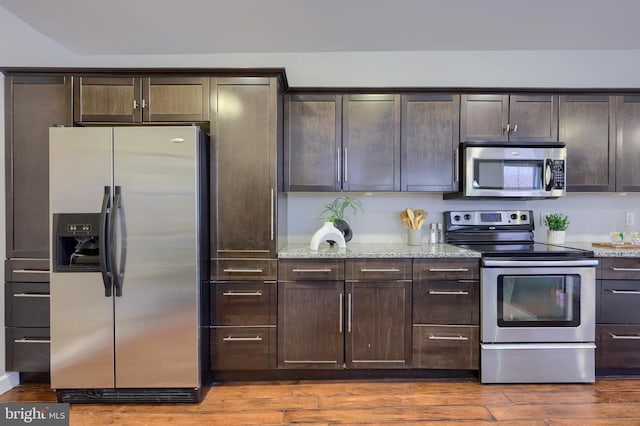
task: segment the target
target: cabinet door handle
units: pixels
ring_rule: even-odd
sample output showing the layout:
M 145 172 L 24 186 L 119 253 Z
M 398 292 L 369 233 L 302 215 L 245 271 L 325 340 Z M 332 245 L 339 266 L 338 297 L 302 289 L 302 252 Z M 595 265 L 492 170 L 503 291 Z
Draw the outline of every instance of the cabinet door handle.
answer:
M 137 100 L 134 99 L 133 102 L 133 108 L 134 110 L 138 109 L 138 104 Z
M 453 165 L 454 175 L 454 183 L 457 183 L 459 180 L 459 157 L 458 159 L 459 154 L 459 150 L 456 148 L 453 153 L 454 155 Z
M 640 268 L 627 268 L 617 267 L 613 267 L 612 269 L 613 271 L 628 272 L 640 272 Z
M 518 124 L 515 124 L 513 127 L 513 133 L 516 133 L 518 128 Z
M 146 101 L 145 99 L 142 99 L 141 109 L 142 107 L 142 109 L 150 107 L 150 106 Z
M 614 339 L 625 340 L 640 340 L 640 334 L 626 335 L 617 335 L 613 333 L 609 332 L 610 336 Z
M 343 310 L 344 298 L 344 294 L 340 292 L 339 297 L 339 332 L 342 333 L 343 331 Z
M 270 223 L 271 241 L 275 240 L 274 239 L 275 229 L 275 219 L 274 221 L 275 213 L 275 193 L 273 188 L 271 188 L 270 191 L 270 199 L 271 203 L 270 214 Z
M 639 295 L 640 293 L 640 291 L 628 290 L 622 290 L 608 289 L 607 291 L 611 292 L 613 294 L 632 294 Z
M 463 335 L 453 336 L 438 336 L 431 334 L 430 334 L 428 338 L 430 340 L 437 340 L 458 341 L 467 341 L 469 337 L 461 336 Z
M 429 290 L 427 294 L 434 295 L 467 295 L 470 293 L 467 291 L 458 290 L 456 291 L 434 290 L 433 290 Z
M 511 125 L 508 123 L 507 123 L 504 128 L 503 130 L 508 134 L 509 133 L 511 129 Z
M 306 269 L 296 268 L 292 270 L 292 272 L 301 273 L 327 273 L 332 272 L 332 268 L 324 268 L 310 269 Z
M 16 339 L 15 338 L 14 343 L 38 344 L 43 344 L 41 343 L 49 344 L 51 340 L 47 339 L 43 339 L 24 337 L 26 338 Z
M 348 150 L 345 146 L 344 151 L 344 181 L 345 183 L 348 182 Z
M 263 338 L 259 336 L 251 337 L 239 337 L 227 336 L 223 338 L 223 341 L 231 342 L 234 341 L 261 341 L 264 339 Z
M 12 295 L 15 297 L 26 298 L 50 298 L 50 294 L 36 293 L 16 293 Z
M 467 272 L 470 270 L 467 268 L 431 268 L 427 271 L 432 272 Z
M 397 268 L 361 268 L 360 271 L 363 272 L 399 272 L 401 271 Z
M 339 148 L 337 151 L 337 183 L 340 184 L 342 180 L 342 176 L 341 169 L 342 171 L 341 156 L 341 151 Z
M 350 292 L 348 295 L 348 332 L 351 333 L 352 327 L 352 295 Z
M 248 292 L 243 292 L 229 291 L 227 292 L 223 292 L 222 295 L 225 296 L 262 296 L 263 292 L 262 291 Z
M 48 274 L 51 272 L 48 270 L 44 270 L 26 269 L 15 269 L 17 270 L 12 270 L 13 273 L 18 273 L 18 274 L 22 273 L 27 274 Z
M 227 273 L 262 273 L 264 269 L 260 268 L 227 268 L 223 270 L 223 271 Z

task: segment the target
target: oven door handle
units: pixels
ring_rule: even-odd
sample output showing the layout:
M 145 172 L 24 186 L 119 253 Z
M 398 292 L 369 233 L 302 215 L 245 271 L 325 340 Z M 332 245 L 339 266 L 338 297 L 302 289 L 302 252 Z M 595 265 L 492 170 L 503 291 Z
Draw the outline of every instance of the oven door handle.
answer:
M 490 267 L 594 267 L 598 265 L 598 259 L 566 260 L 509 260 L 487 259 L 483 259 L 482 262 L 483 266 Z

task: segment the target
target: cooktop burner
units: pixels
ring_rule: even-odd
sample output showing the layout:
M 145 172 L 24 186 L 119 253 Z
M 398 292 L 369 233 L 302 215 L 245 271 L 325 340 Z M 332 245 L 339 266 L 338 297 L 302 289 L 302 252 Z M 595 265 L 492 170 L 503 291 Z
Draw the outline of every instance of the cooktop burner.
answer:
M 451 211 L 443 213 L 445 226 L 445 242 L 463 248 L 477 251 L 482 253 L 482 257 L 509 257 L 546 258 L 550 257 L 579 258 L 595 257 L 593 251 L 535 242 L 533 233 L 534 227 L 533 211 L 528 210 L 493 210 L 489 211 Z

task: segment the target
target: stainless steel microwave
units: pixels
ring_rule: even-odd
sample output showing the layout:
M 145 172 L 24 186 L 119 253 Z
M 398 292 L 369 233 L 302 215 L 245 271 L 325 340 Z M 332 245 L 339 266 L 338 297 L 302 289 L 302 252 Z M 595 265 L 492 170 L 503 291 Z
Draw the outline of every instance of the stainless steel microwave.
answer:
M 561 142 L 533 142 L 529 143 L 517 142 L 465 142 L 460 144 L 460 170 L 461 174 L 460 189 L 458 193 L 445 194 L 445 199 L 478 197 L 489 198 L 514 198 L 518 199 L 555 198 L 566 195 L 566 151 L 565 144 Z

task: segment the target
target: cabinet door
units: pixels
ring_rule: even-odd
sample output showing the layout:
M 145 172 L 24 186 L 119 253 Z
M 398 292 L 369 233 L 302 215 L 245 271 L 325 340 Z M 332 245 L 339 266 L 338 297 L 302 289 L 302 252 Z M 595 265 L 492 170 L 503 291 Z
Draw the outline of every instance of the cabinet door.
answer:
M 577 191 L 598 192 L 615 191 L 615 145 L 614 98 L 606 95 L 560 95 L 559 100 L 559 140 L 566 143 L 568 160 L 570 165 L 567 170 L 566 182 L 568 191 Z
M 121 122 L 136 123 L 142 121 L 142 82 L 141 78 L 129 77 L 78 77 L 74 88 L 75 122 Z
M 458 155 L 457 147 L 459 139 L 459 95 L 445 94 L 417 94 L 402 96 L 401 152 L 401 191 L 456 191 L 458 187 Z
M 364 281 L 360 282 L 347 283 L 346 320 L 346 338 L 345 342 L 346 364 L 348 368 L 405 368 L 410 365 L 411 347 L 411 282 L 387 281 Z
M 511 95 L 509 102 L 509 141 L 557 141 L 558 128 L 557 95 Z
M 460 122 L 460 141 L 504 141 L 508 140 L 508 132 L 506 127 L 509 122 L 509 99 L 508 95 L 461 95 Z
M 284 191 L 339 191 L 341 187 L 341 168 L 338 161 L 342 147 L 342 95 L 289 95 L 285 97 L 284 112 L 285 116 L 284 175 Z
M 72 126 L 72 78 L 68 76 L 15 75 L 6 77 L 6 142 L 6 210 L 7 228 L 6 242 L 7 258 L 48 258 L 49 254 L 49 127 L 59 125 Z
M 213 257 L 273 258 L 276 254 L 275 234 L 276 219 L 276 166 L 277 110 L 278 95 L 276 79 L 262 78 L 225 78 L 212 81 L 212 97 L 216 106 L 215 140 L 211 154 L 211 225 L 212 235 L 211 248 Z
M 344 361 L 344 285 L 342 281 L 303 281 L 299 282 L 278 282 L 278 368 L 286 368 L 337 369 L 343 367 Z
M 349 191 L 399 191 L 400 184 L 400 95 L 345 95 L 343 99 L 343 122 L 342 189 Z
M 632 95 L 617 97 L 616 120 L 616 144 L 617 148 L 616 169 L 616 191 L 623 192 L 636 192 L 640 191 L 640 96 Z
M 201 77 L 153 77 L 144 79 L 142 96 L 143 120 L 153 122 L 201 122 L 209 120 L 209 78 Z

